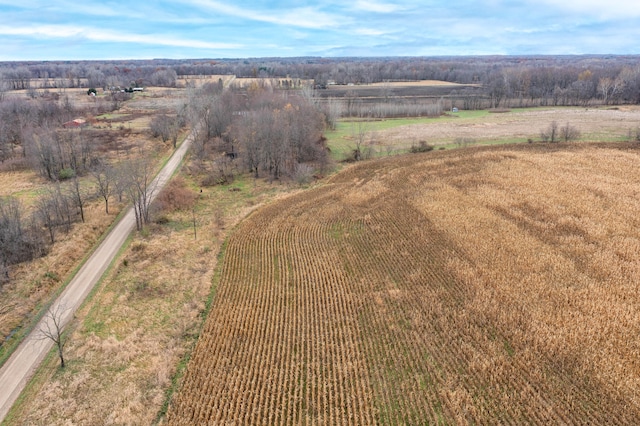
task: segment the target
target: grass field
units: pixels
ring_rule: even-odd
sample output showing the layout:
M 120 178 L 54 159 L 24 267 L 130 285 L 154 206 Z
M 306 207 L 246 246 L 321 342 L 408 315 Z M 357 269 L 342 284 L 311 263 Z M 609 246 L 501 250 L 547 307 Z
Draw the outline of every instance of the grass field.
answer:
M 640 418 L 640 370 L 636 353 L 640 344 L 640 228 L 638 224 L 640 150 L 637 145 L 589 144 L 531 145 L 471 148 L 392 158 L 352 166 L 331 178 L 325 185 L 259 209 L 242 222 L 228 239 L 211 310 L 180 389 L 169 410 L 168 424 L 636 424 Z
M 604 108 L 589 108 L 543 108 L 513 109 L 506 112 L 494 113 L 487 110 L 450 112 L 438 118 L 400 118 L 396 119 L 341 121 L 335 131 L 331 131 L 326 134 L 333 158 L 339 161 L 348 156 L 355 147 L 355 141 L 360 131 L 365 133 L 365 145 L 372 148 L 374 156 L 383 156 L 400 152 L 406 152 L 413 144 L 417 144 L 422 140 L 437 147 L 452 148 L 459 147 L 461 141 L 466 141 L 466 145 L 482 145 L 526 142 L 530 139 L 535 141 L 540 139 L 540 133 L 548 127 L 552 121 L 556 121 L 560 127 L 569 124 L 581 132 L 581 141 L 596 142 L 619 142 L 628 140 L 629 131 L 635 131 L 640 124 L 640 109 L 636 107 Z

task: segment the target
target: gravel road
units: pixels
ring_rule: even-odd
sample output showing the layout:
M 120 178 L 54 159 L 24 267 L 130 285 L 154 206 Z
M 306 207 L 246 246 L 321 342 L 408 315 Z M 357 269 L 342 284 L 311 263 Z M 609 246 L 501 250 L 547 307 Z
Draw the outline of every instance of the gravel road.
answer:
M 52 312 L 62 312 L 61 319 L 63 327 L 71 320 L 78 309 L 109 266 L 135 226 L 135 216 L 131 207 L 120 221 L 111 231 L 52 305 Z M 39 330 L 46 329 L 49 318 L 45 316 L 24 340 L 0 369 L 0 422 L 2 422 L 13 404 L 53 345 L 51 339 L 43 339 Z M 154 196 L 165 185 L 179 166 L 191 143 L 190 135 L 174 153 L 170 159 L 156 177 L 152 185 L 155 185 Z

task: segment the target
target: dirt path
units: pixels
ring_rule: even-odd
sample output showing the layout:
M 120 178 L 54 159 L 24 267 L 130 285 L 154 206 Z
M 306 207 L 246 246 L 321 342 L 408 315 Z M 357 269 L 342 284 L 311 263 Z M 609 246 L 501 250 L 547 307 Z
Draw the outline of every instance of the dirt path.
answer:
M 76 311 L 102 276 L 135 226 L 135 217 L 132 209 L 129 210 L 103 241 L 52 305 L 52 313 L 59 309 L 63 312 L 61 322 L 63 327 L 72 319 Z M 29 335 L 22 342 L 0 370 L 0 422 L 2 422 L 12 406 L 42 361 L 53 346 L 53 342 L 48 339 L 42 339 L 39 330 L 46 329 L 46 322 L 49 318 L 43 318 Z M 155 186 L 154 197 L 167 182 L 180 164 L 191 143 L 190 135 L 175 152 L 153 182 Z

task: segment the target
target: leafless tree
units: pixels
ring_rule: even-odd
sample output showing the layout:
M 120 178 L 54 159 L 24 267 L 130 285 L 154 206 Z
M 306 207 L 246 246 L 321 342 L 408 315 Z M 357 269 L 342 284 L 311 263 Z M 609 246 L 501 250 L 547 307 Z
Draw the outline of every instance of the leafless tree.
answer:
M 57 218 L 55 212 L 55 201 L 53 201 L 51 196 L 48 197 L 45 195 L 38 198 L 36 202 L 36 213 L 39 220 L 43 227 L 44 227 L 48 230 L 50 241 L 52 244 L 55 242 L 55 238 L 57 225 Z
M 112 105 L 112 110 L 117 110 L 121 107 L 124 102 L 130 99 L 131 99 L 131 94 L 117 90 L 118 91 L 114 90 L 113 92 L 112 90 L 110 97 Z
M 322 109 L 325 116 L 325 121 L 327 125 L 331 130 L 335 130 L 337 125 L 338 121 L 343 114 L 344 110 L 343 105 L 341 102 L 334 98 L 330 98 L 325 101 Z
M 115 164 L 112 169 L 113 175 L 113 194 L 118 196 L 118 202 L 122 202 L 124 196 L 127 191 L 129 180 L 128 174 L 129 172 L 129 163 L 126 161 Z
M 60 367 L 65 368 L 64 347 L 66 344 L 66 339 L 63 333 L 64 326 L 63 319 L 65 313 L 69 310 L 64 304 L 61 303 L 50 306 L 47 310 L 43 318 L 43 322 L 39 329 L 39 340 L 50 340 L 55 344 L 60 361 Z
M 133 205 L 136 219 L 137 230 L 141 230 L 145 224 L 151 222 L 150 207 L 154 193 L 156 189 L 155 185 L 153 181 L 154 177 L 154 170 L 151 162 L 147 159 L 142 159 L 133 161 L 128 164 L 128 172 L 126 176 L 127 182 L 127 188 L 126 190 Z
M 263 147 L 258 133 L 259 129 L 259 125 L 256 112 L 248 112 L 238 117 L 231 129 L 231 138 L 237 141 L 239 146 L 241 159 L 249 172 L 254 174 L 254 178 L 258 178 L 261 164 L 262 152 Z
M 175 87 L 177 78 L 177 73 L 172 69 L 162 69 L 154 72 L 150 77 L 151 84 L 155 86 L 171 87 Z
M 0 198 L 0 282 L 9 281 L 9 272 L 8 265 L 27 259 L 21 259 L 20 253 L 22 249 L 23 234 L 22 219 L 23 214 L 21 205 L 18 199 L 12 197 Z
M 116 177 L 116 172 L 114 168 L 107 164 L 100 165 L 91 170 L 91 174 L 96 185 L 97 193 L 105 200 L 105 213 L 109 214 L 108 207 L 109 209 L 109 199 L 114 190 Z
M 566 125 L 560 128 L 560 137 L 563 141 L 567 142 L 579 139 L 581 135 L 580 131 L 574 126 L 573 126 L 568 123 L 566 123 Z
M 87 75 L 87 83 L 88 87 L 93 88 L 104 87 L 105 82 L 106 78 L 103 72 L 97 69 L 90 69 Z
M 558 123 L 556 121 L 552 121 L 548 127 L 548 128 L 542 131 L 541 132 L 541 139 L 545 142 L 549 142 L 554 143 L 558 141 L 558 137 L 559 129 Z
M 79 210 L 81 219 L 83 223 L 85 222 L 84 209 L 86 202 L 86 197 L 80 185 L 78 177 L 74 176 L 71 183 L 70 190 L 70 197 L 75 205 Z
M 233 119 L 234 103 L 233 95 L 231 91 L 220 88 L 216 85 L 207 85 L 198 91 L 192 91 L 189 96 L 189 120 L 194 127 L 197 124 L 202 126 L 202 131 L 206 140 L 218 137 L 223 137 L 227 131 Z
M 18 199 L 11 197 L 0 197 L 0 282 L 9 280 L 9 266 L 18 263 L 31 260 L 45 253 L 45 248 L 40 227 L 31 220 L 26 217 L 24 208 Z
M 48 230 L 51 243 L 55 243 L 56 230 L 61 227 L 64 232 L 69 232 L 73 223 L 76 221 L 78 216 L 73 207 L 74 203 L 71 197 L 62 192 L 61 184 L 57 184 L 49 189 L 37 199 L 35 207 L 35 212 L 40 224 Z
M 6 92 L 8 91 L 8 84 L 5 80 L 1 74 L 0 76 L 0 102 L 4 101 Z
M 160 137 L 163 142 L 171 140 L 174 148 L 177 146 L 177 141 L 180 129 L 180 126 L 178 117 L 167 116 L 166 114 L 161 114 L 154 117 L 150 124 L 150 129 L 154 137 Z
M 355 145 L 352 151 L 353 160 L 358 161 L 363 160 L 363 149 L 364 145 L 367 140 L 369 133 L 369 122 L 361 120 L 352 124 L 351 132 Z

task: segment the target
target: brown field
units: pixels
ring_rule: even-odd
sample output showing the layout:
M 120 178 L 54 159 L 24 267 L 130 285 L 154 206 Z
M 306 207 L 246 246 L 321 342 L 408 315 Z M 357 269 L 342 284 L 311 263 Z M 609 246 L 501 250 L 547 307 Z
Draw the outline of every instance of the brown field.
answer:
M 329 85 L 326 89 L 318 91 L 318 95 L 322 97 L 357 97 L 363 100 L 368 100 L 389 97 L 409 98 L 413 99 L 428 98 L 437 98 L 450 95 L 452 91 L 459 91 L 468 88 L 478 88 L 479 86 L 475 84 L 463 84 L 432 80 L 425 80 L 423 81 L 390 82 L 355 85 Z
M 179 391 L 169 409 L 168 424 L 637 424 L 640 420 L 640 292 L 640 199 L 640 148 L 636 145 L 539 145 L 535 144 L 426 153 L 363 163 L 339 173 L 322 186 L 259 209 L 240 224 L 227 242 L 211 310 Z
M 453 115 L 446 119 L 424 119 L 422 123 L 394 127 L 383 131 L 377 131 L 376 137 L 395 146 L 422 140 L 426 140 L 433 144 L 450 144 L 457 138 L 471 139 L 479 143 L 502 141 L 514 141 L 539 140 L 541 131 L 546 130 L 554 120 L 560 127 L 570 124 L 581 132 L 581 141 L 623 141 L 628 139 L 630 131 L 635 131 L 640 124 L 640 108 L 632 106 L 611 108 L 573 108 L 563 107 L 513 110 L 505 113 L 472 114 L 468 117 Z

